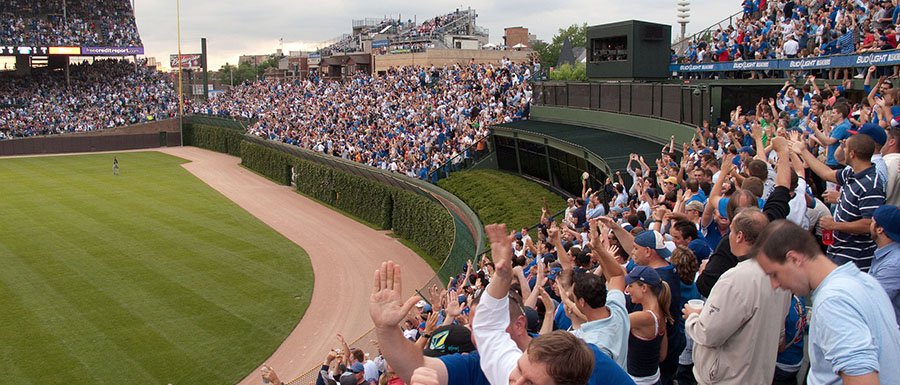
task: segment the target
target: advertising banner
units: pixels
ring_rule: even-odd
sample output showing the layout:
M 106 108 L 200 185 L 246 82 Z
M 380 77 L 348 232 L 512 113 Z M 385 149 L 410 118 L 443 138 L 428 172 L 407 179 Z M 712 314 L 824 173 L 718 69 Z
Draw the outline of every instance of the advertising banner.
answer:
M 144 47 L 81 47 L 81 54 L 84 55 L 110 56 L 131 55 L 144 55 Z
M 372 48 L 376 48 L 387 47 L 389 44 L 389 40 L 378 40 L 372 42 Z
M 81 47 L 49 47 L 49 55 L 81 55 Z
M 0 55 L 47 55 L 49 51 L 49 47 L 37 46 L 0 46 Z
M 201 54 L 181 54 L 181 65 L 182 69 L 197 69 L 201 68 Z M 171 54 L 170 57 L 170 68 L 178 68 L 177 54 Z
M 872 65 L 883 66 L 900 64 L 900 50 L 893 50 L 881 52 L 867 53 L 855 55 L 839 55 L 799 59 L 756 60 L 752 61 L 742 61 L 715 63 L 681 64 L 673 64 L 669 66 L 671 72 L 705 72 L 728 71 L 757 70 L 794 70 L 836 68 L 865 67 Z

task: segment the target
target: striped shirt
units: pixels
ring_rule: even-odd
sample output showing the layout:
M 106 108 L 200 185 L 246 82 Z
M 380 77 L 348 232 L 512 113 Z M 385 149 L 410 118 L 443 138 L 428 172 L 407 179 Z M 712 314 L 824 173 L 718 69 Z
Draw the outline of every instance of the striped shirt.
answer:
M 884 180 L 878 177 L 874 164 L 861 172 L 854 174 L 853 169 L 849 166 L 836 173 L 837 184 L 841 186 L 841 197 L 834 215 L 835 222 L 851 222 L 872 217 L 875 209 L 885 204 Z M 852 261 L 863 271 L 867 271 L 871 264 L 876 245 L 868 234 L 864 235 L 853 234 L 837 231 L 833 231 L 834 242 L 828 249 L 828 257 L 839 265 Z

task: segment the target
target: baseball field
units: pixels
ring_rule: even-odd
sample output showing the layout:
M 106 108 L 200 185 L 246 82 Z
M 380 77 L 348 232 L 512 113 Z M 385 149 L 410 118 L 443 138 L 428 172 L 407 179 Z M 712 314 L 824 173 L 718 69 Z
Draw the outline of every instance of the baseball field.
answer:
M 276 349 L 302 318 L 312 295 L 313 275 L 306 252 L 180 167 L 186 161 L 157 151 L 118 153 L 120 176 L 112 175 L 113 154 L 106 154 L 0 159 L 0 374 L 0 384 L 37 383 L 229 384 L 238 382 Z

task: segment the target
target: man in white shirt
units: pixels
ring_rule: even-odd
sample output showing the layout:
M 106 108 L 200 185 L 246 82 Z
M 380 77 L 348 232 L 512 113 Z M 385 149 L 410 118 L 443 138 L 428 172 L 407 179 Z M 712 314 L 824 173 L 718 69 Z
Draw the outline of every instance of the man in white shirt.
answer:
M 794 37 L 793 33 L 788 35 L 786 40 L 783 45 L 783 52 L 786 57 L 791 58 L 796 58 L 799 51 L 799 44 Z
M 882 149 L 883 159 L 885 163 L 888 175 L 887 182 L 885 186 L 886 200 L 886 204 L 893 205 L 900 205 L 900 177 L 897 176 L 900 174 L 900 127 L 891 127 L 888 131 L 888 139 Z
M 510 246 L 514 236 L 509 235 L 505 225 L 488 225 L 485 229 L 490 242 L 495 268 L 495 273 L 477 307 L 472 327 L 475 340 L 481 356 L 481 368 L 491 385 L 507 385 L 511 383 L 553 384 L 574 383 L 587 383 L 591 375 L 594 364 L 593 352 L 585 343 L 570 333 L 563 331 L 555 331 L 534 339 L 523 353 L 505 331 L 509 324 L 509 306 L 508 291 L 513 278 L 512 269 L 512 251 Z

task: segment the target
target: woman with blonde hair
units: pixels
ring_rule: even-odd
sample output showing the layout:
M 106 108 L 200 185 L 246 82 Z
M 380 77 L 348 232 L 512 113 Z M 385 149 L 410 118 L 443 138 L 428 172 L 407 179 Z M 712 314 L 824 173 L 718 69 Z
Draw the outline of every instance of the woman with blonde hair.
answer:
M 662 281 L 655 269 L 645 266 L 637 266 L 625 277 L 626 287 L 634 304 L 640 304 L 643 310 L 630 313 L 629 318 L 631 326 L 628 342 L 627 365 L 627 371 L 637 385 L 649 385 L 658 383 L 660 379 L 659 363 L 665 360 L 668 347 L 666 332 L 667 323 L 675 323 L 669 311 L 671 294 L 668 284 Z

